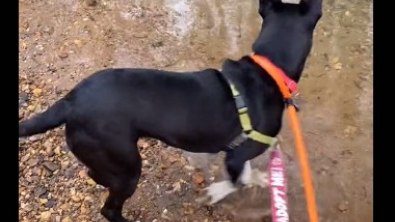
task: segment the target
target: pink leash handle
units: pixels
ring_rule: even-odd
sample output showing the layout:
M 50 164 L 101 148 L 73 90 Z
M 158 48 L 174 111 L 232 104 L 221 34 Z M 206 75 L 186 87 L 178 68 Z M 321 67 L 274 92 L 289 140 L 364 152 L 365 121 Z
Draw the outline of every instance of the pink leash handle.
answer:
M 269 187 L 271 195 L 271 202 L 272 222 L 288 222 L 289 220 L 288 204 L 287 197 L 287 184 L 285 168 L 284 159 L 282 153 L 278 144 L 271 152 L 269 167 Z

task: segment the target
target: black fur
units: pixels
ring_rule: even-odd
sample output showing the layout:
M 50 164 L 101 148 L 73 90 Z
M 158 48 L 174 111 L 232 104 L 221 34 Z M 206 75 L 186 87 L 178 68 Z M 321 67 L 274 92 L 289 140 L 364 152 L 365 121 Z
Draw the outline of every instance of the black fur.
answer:
M 19 123 L 19 136 L 28 136 L 46 131 L 65 123 L 67 144 L 76 157 L 89 168 L 89 174 L 97 183 L 109 188 L 110 193 L 100 213 L 111 222 L 127 222 L 121 213 L 124 201 L 134 194 L 141 172 L 141 159 L 136 144 L 139 137 L 150 137 L 159 139 L 168 144 L 191 152 L 210 153 L 217 153 L 242 131 L 230 89 L 224 77 L 231 79 L 245 99 L 254 128 L 267 135 L 276 136 L 280 131 L 284 106 L 281 93 L 275 83 L 268 74 L 248 57 L 244 57 L 237 61 L 228 60 L 223 63 L 222 71 L 211 69 L 195 72 L 179 73 L 147 69 L 108 69 L 97 72 L 81 82 L 62 99 L 43 113 Z M 253 47 L 255 53 L 266 56 L 286 72 L 288 76 L 298 82 L 311 47 L 314 28 L 321 15 L 322 0 L 303 0 L 301 5 L 286 5 L 277 0 L 260 0 L 259 12 L 264 21 L 261 32 Z M 245 162 L 263 153 L 267 146 L 248 140 L 239 147 L 227 153 L 225 161 L 232 182 L 236 183 L 243 168 Z

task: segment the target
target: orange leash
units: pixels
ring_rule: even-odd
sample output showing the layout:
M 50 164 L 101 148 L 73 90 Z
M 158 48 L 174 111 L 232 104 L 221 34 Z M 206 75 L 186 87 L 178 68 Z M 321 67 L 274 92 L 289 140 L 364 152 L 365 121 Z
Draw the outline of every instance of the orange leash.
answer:
M 287 108 L 288 112 L 288 115 L 295 140 L 296 148 L 299 159 L 299 162 L 301 166 L 302 179 L 304 184 L 305 194 L 310 221 L 311 222 L 319 222 L 318 216 L 313 185 L 311 175 L 308 159 L 307 151 L 304 143 L 299 120 L 297 114 L 296 107 L 290 104 Z M 274 65 L 271 61 L 266 58 L 262 56 L 256 55 L 251 55 L 250 58 L 268 72 L 275 81 L 279 87 L 285 99 L 292 99 L 292 96 L 283 78 L 285 75 L 283 71 Z

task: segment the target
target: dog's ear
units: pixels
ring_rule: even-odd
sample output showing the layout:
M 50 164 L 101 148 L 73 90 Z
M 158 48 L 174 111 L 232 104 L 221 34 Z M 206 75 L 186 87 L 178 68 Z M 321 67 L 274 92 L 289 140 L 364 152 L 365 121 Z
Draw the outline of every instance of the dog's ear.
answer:
M 310 7 L 310 13 L 317 15 L 319 15 L 320 18 L 322 14 L 322 1 L 324 0 L 302 0 L 305 1 Z
M 259 0 L 259 13 L 263 19 L 265 18 L 266 14 L 270 7 L 270 4 L 272 4 L 272 0 Z
M 322 15 L 322 1 L 324 0 L 301 0 L 300 6 L 302 11 L 307 14 L 311 16 L 313 19 L 313 17 L 318 20 Z

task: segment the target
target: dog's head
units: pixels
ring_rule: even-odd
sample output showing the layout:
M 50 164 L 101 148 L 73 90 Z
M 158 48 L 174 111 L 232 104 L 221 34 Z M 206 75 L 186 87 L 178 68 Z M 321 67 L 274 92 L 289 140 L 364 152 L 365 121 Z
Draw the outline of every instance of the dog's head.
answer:
M 322 15 L 322 0 L 259 0 L 259 13 L 263 19 L 262 28 L 258 38 L 253 45 L 253 52 L 267 56 L 276 64 L 282 68 L 290 77 L 297 81 L 299 80 L 302 71 L 306 60 L 310 52 L 312 45 L 313 33 L 317 23 Z
M 295 23 L 302 24 L 306 27 L 305 28 L 313 30 L 318 21 L 322 15 L 322 0 L 259 0 L 259 13 L 263 19 L 276 19 L 276 22 L 282 23 L 290 19 L 294 20 Z

